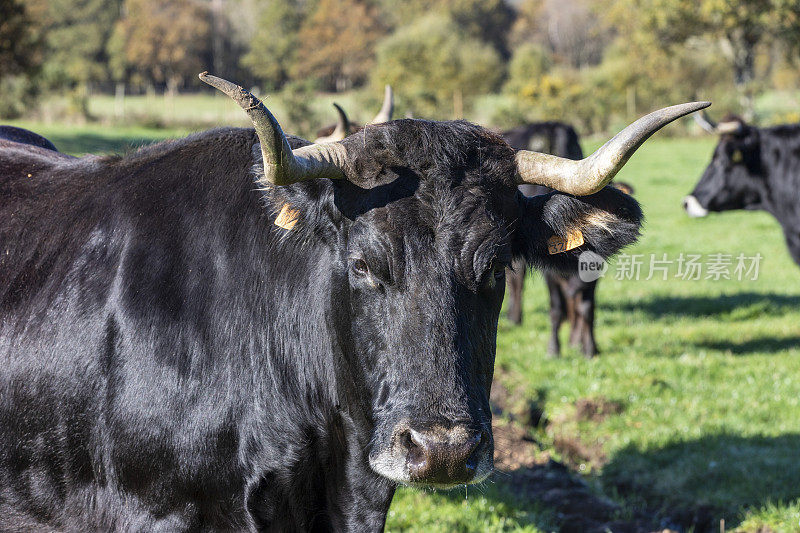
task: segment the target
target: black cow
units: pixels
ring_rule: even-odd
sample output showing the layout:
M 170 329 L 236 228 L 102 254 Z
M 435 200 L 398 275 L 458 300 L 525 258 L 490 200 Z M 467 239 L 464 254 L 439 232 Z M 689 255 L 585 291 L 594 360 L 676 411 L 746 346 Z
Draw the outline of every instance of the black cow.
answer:
M 501 134 L 511 146 L 517 149 L 533 150 L 575 160 L 583 159 L 583 154 L 576 131 L 571 125 L 557 121 L 543 121 L 529 124 L 505 131 Z
M 710 162 L 690 196 L 686 197 L 683 202 L 684 208 L 690 217 L 704 217 L 711 211 L 723 211 L 741 209 L 766 211 L 775 217 L 781 225 L 790 254 L 796 263 L 800 265 L 800 173 L 800 124 L 788 124 L 765 128 L 759 128 L 749 125 L 739 117 L 729 115 L 718 126 L 707 120 L 703 122 L 706 128 L 720 135 L 720 139 Z
M 6 125 L 0 125 L 0 140 L 9 141 L 36 146 L 57 152 L 57 149 L 52 142 L 42 136 L 25 129 Z
M 570 325 L 570 344 L 580 346 L 585 356 L 590 357 L 597 355 L 598 351 L 594 336 L 594 317 L 596 281 L 583 281 L 575 271 L 567 273 L 549 270 L 544 270 L 543 275 L 547 286 L 550 306 L 551 334 L 548 346 L 548 354 L 555 356 L 560 355 L 560 342 L 558 333 L 562 323 L 568 321 Z M 556 121 L 548 121 L 527 125 L 503 132 L 503 136 L 510 145 L 517 149 L 535 150 L 575 160 L 583 159 L 583 154 L 576 131 L 571 125 Z M 506 274 L 510 302 L 507 313 L 510 321 L 516 324 L 522 323 L 522 299 L 525 275 L 525 264 L 519 260 Z M 551 189 L 540 186 L 527 184 L 519 186 L 520 191 L 527 196 L 533 196 L 550 193 Z M 612 184 L 627 194 L 631 194 L 633 190 L 631 186 L 623 183 Z
M 637 237 L 642 213 L 634 200 L 605 185 L 643 137 L 702 104 L 686 104 L 657 112 L 629 127 L 565 181 L 560 171 L 573 162 L 513 150 L 498 136 L 470 123 L 401 120 L 370 128 L 341 142 L 314 145 L 285 135 L 262 102 L 230 83 L 204 74 L 201 78 L 233 96 L 252 118 L 256 129 L 220 129 L 146 147 L 126 156 L 71 158 L 27 144 L 0 142 L 0 531 L 381 530 L 396 484 L 445 488 L 484 480 L 492 470 L 491 414 L 488 401 L 506 265 L 519 255 L 535 265 L 574 268 L 576 251 L 547 255 L 547 238 L 581 229 L 586 247 L 606 257 Z M 557 192 L 531 199 L 517 194 L 516 185 L 522 180 L 539 181 L 585 197 Z

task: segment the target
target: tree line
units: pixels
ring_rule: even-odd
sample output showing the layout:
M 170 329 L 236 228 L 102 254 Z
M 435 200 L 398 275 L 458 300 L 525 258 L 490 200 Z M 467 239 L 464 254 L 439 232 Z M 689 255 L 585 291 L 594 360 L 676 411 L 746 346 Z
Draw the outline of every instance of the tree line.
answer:
M 314 91 L 338 92 L 392 85 L 415 116 L 446 118 L 466 115 L 476 106 L 490 106 L 492 121 L 501 124 L 556 117 L 576 122 L 583 130 L 600 130 L 662 104 L 699 98 L 713 99 L 721 107 L 753 117 L 753 98 L 766 89 L 796 89 L 800 83 L 800 0 L 427 0 L 64 0 L 0 0 L 0 117 L 22 115 L 49 93 L 68 94 L 84 113 L 89 94 L 197 91 L 201 88 L 195 74 L 205 69 L 263 91 L 302 94 Z

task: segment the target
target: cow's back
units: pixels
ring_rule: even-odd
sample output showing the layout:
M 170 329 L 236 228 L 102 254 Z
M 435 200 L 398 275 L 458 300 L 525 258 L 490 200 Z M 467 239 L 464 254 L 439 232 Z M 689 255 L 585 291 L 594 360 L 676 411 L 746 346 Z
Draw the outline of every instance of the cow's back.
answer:
M 227 315 L 223 310 L 233 307 L 235 278 L 222 233 L 231 230 L 234 217 L 246 228 L 248 208 L 261 207 L 249 174 L 252 133 L 230 133 L 225 159 L 209 151 L 216 139 L 200 140 L 162 152 L 145 150 L 128 158 L 70 158 L 49 150 L 10 143 L 0 145 L 0 473 L 0 530 L 20 524 L 19 509 L 27 509 L 24 520 L 49 524 L 92 524 L 101 529 L 181 529 L 194 514 L 170 516 L 187 501 L 209 498 L 205 509 L 213 516 L 236 516 L 228 508 L 242 509 L 242 502 L 217 496 L 242 492 L 225 484 L 235 479 L 237 446 L 237 390 L 219 389 L 219 382 L 249 382 L 233 374 L 227 358 L 243 352 L 231 338 L 242 335 L 246 318 Z M 116 486 L 132 488 L 140 497 L 120 493 Z M 208 494 L 188 494 L 201 485 Z M 213 319 L 215 311 L 224 314 L 225 321 Z M 213 165 L 226 165 L 225 175 Z

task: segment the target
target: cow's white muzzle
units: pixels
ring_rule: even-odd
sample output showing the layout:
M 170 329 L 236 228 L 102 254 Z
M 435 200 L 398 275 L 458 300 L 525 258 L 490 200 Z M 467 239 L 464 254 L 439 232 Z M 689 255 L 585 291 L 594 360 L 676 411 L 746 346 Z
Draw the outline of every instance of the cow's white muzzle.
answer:
M 694 218 L 705 217 L 709 212 L 706 208 L 702 207 L 702 206 L 699 202 L 693 195 L 689 195 L 683 199 L 683 205 L 684 209 L 689 216 Z

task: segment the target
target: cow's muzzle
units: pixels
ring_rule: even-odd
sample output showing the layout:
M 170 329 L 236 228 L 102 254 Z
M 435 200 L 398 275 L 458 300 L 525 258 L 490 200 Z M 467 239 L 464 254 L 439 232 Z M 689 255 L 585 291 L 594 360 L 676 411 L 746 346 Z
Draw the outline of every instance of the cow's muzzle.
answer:
M 371 466 L 378 473 L 397 482 L 413 485 L 446 488 L 483 481 L 491 472 L 493 467 L 492 458 L 493 447 L 490 432 L 471 429 L 466 424 L 456 424 L 445 427 L 440 425 L 426 426 L 416 426 L 404 420 L 394 427 L 389 448 L 370 459 Z
M 695 196 L 689 195 L 683 199 L 683 207 L 686 212 L 689 216 L 694 218 L 705 217 L 709 213 L 708 209 L 704 208 L 700 203 Z

